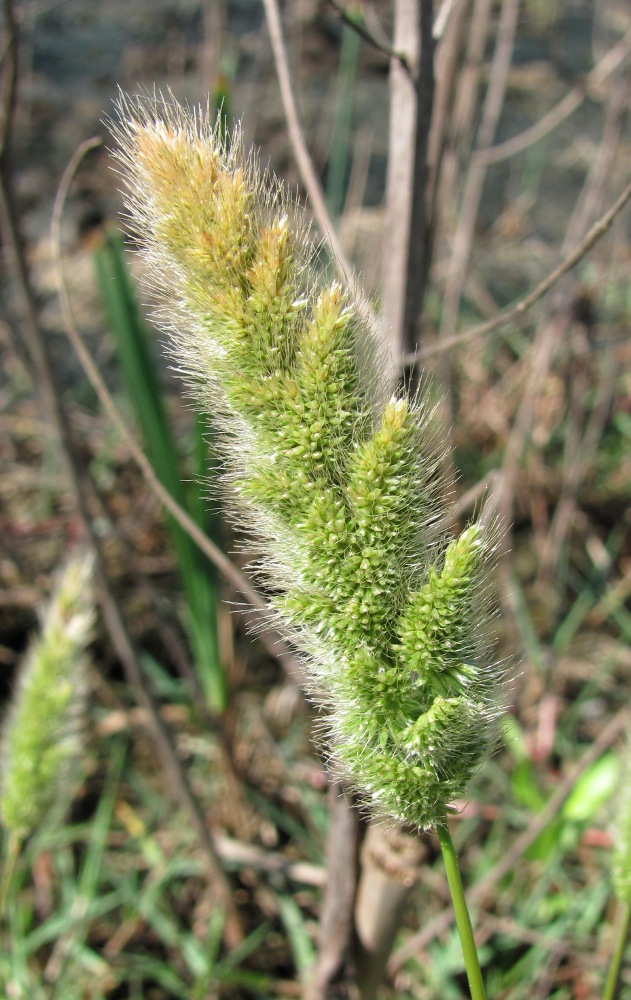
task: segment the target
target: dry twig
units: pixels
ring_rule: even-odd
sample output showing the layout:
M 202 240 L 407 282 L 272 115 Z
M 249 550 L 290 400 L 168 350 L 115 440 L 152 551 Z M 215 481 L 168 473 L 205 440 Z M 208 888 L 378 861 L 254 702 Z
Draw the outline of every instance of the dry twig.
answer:
M 525 150 L 548 135 L 576 110 L 593 90 L 604 82 L 623 62 L 631 51 L 631 27 L 623 37 L 573 89 L 557 104 L 532 126 L 512 138 L 494 146 L 479 150 L 474 154 L 473 161 L 480 165 L 485 165 L 500 162 Z
M 394 59 L 400 62 L 403 67 L 407 72 L 411 72 L 408 59 L 405 53 L 398 51 L 393 47 L 377 37 L 366 25 L 360 18 L 351 14 L 345 6 L 337 0 L 329 0 L 329 2 L 339 14 L 343 22 L 353 30 L 365 41 L 374 48 L 384 54 L 390 59 Z
M 611 207 L 592 227 L 587 235 L 559 266 L 555 269 L 529 293 L 515 304 L 491 319 L 476 325 L 469 329 L 421 349 L 406 359 L 406 364 L 412 364 L 474 340 L 510 323 L 519 318 L 547 293 L 564 275 L 574 268 L 609 229 L 616 218 L 631 198 L 631 182 Z
M 448 276 L 444 293 L 440 333 L 441 342 L 448 338 L 448 331 L 455 328 L 465 279 L 470 259 L 475 223 L 478 213 L 486 171 L 484 167 L 473 159 L 469 167 L 460 204 L 459 220 L 452 243 Z M 512 57 L 519 10 L 519 0 L 503 0 L 501 10 L 495 49 L 490 72 L 490 79 L 485 98 L 477 141 L 478 148 L 486 148 L 494 137 L 503 105 Z M 446 376 L 443 381 L 448 384 Z
M 406 73 L 398 63 L 392 62 L 390 68 L 390 117 L 382 266 L 382 291 L 381 340 L 389 346 L 397 369 L 402 370 L 404 358 L 418 341 L 422 317 L 422 308 L 429 265 L 431 228 L 429 207 L 427 203 L 428 155 L 434 96 L 434 40 L 432 36 L 433 0 L 397 0 L 395 7 L 395 46 L 406 54 L 413 73 Z
M 0 127 L 0 169 L 8 169 L 8 160 L 14 116 L 17 89 L 18 67 L 18 35 L 12 0 L 3 0 L 5 45 L 1 58 Z
M 320 935 L 316 965 L 305 992 L 305 1000 L 325 1000 L 330 994 L 331 983 L 338 977 L 349 955 L 353 930 L 353 907 L 356 889 L 357 873 L 357 850 L 359 830 L 359 817 L 349 795 L 339 783 L 332 783 L 329 789 L 329 815 L 330 819 L 326 855 L 326 886 L 321 909 Z
M 263 0 L 266 18 L 289 136 L 298 169 L 309 198 L 320 231 L 329 245 L 336 265 L 343 279 L 352 290 L 362 311 L 372 326 L 376 326 L 376 318 L 370 304 L 357 285 L 352 266 L 346 257 L 327 208 L 323 192 L 305 141 L 302 127 L 300 123 L 290 72 L 279 7 L 277 0 Z

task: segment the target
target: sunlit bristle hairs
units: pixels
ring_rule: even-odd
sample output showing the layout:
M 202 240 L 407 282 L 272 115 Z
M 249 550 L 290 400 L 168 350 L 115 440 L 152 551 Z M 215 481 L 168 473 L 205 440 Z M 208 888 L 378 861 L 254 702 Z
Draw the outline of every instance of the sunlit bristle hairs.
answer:
M 504 670 L 494 657 L 490 580 L 500 533 L 493 518 L 481 518 L 450 539 L 434 410 L 427 382 L 414 394 L 391 395 L 389 374 L 350 292 L 337 283 L 325 283 L 301 215 L 278 179 L 260 170 L 255 156 L 246 152 L 239 128 L 227 136 L 205 112 L 190 113 L 170 100 L 121 98 L 114 130 L 131 227 L 142 248 L 153 288 L 162 300 L 158 318 L 171 337 L 173 355 L 219 434 L 226 488 L 234 515 L 261 555 L 257 567 L 271 595 L 270 607 L 303 655 L 313 699 L 321 706 L 325 743 L 332 762 L 355 786 L 373 812 L 425 829 L 442 822 L 450 802 L 459 795 L 495 740 L 495 720 L 503 702 Z

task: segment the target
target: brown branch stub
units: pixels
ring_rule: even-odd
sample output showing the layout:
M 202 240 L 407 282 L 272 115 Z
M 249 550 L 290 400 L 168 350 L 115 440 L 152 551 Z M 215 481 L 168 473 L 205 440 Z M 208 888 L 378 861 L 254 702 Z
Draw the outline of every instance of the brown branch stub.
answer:
M 357 939 L 356 948 L 357 978 L 363 1000 L 375 1000 L 386 970 L 387 961 L 411 890 L 415 884 L 420 866 L 426 853 L 426 845 L 419 835 L 408 833 L 398 827 L 391 829 L 373 822 L 370 827 L 362 849 L 362 873 L 358 891 L 355 912 Z
M 326 1000 L 330 993 L 331 986 L 340 975 L 349 959 L 353 930 L 353 906 L 355 897 L 358 861 L 359 817 L 350 793 L 338 782 L 333 782 L 329 788 L 329 828 L 326 853 L 326 885 L 321 910 L 318 952 L 314 970 L 305 990 L 305 1000 Z

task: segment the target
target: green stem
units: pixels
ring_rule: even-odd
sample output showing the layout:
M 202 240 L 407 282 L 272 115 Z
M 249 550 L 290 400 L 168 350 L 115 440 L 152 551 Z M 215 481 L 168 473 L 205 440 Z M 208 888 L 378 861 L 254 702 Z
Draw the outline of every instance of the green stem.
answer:
M 16 864 L 19 855 L 21 843 L 20 837 L 12 830 L 8 835 L 6 858 L 0 882 L 0 917 L 4 916 L 8 894 Z
M 453 904 L 456 924 L 461 942 L 469 986 L 472 1000 L 485 1000 L 486 996 L 469 913 L 466 902 L 456 853 L 446 821 L 437 825 L 437 832 L 445 866 L 448 883 Z
M 631 905 L 627 902 L 620 902 L 618 907 L 616 923 L 616 943 L 608 973 L 603 996 L 603 1000 L 616 1000 L 618 985 L 624 953 L 628 938 L 631 919 Z

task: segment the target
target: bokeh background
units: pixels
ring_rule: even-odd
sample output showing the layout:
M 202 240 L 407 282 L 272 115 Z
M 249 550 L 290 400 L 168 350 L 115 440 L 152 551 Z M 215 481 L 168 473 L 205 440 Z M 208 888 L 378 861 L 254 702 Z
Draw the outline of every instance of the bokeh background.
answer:
M 208 570 L 209 647 L 195 634 L 182 548 L 123 440 L 103 411 L 65 335 L 50 234 L 52 205 L 65 167 L 79 144 L 94 134 L 105 142 L 80 163 L 66 202 L 61 227 L 63 261 L 75 321 L 122 412 L 152 456 L 137 410 L 137 393 L 160 397 L 189 501 L 203 527 L 241 567 L 249 561 L 216 498 L 212 432 L 195 419 L 155 328 L 132 244 L 119 245 L 121 203 L 107 125 L 118 92 L 160 91 L 192 105 L 219 104 L 304 204 L 306 199 L 289 140 L 262 3 L 257 0 L 13 0 L 19 40 L 17 93 L 7 171 L 37 318 L 50 351 L 57 392 L 70 422 L 76 455 L 89 480 L 87 502 L 115 596 L 145 675 L 226 870 L 247 932 L 243 943 L 231 947 L 194 830 L 177 802 L 108 631 L 100 626 L 93 647 L 92 691 L 84 755 L 67 819 L 44 825 L 22 856 L 0 962 L 0 981 L 7 997 L 111 1000 L 301 996 L 318 947 L 329 816 L 328 778 L 311 740 L 313 716 L 279 648 L 252 635 L 236 589 Z M 506 488 L 502 508 L 511 525 L 500 573 L 500 653 L 516 664 L 503 745 L 459 806 L 453 829 L 468 884 L 475 886 L 482 959 L 490 995 L 505 1000 L 598 996 L 613 938 L 610 871 L 619 793 L 626 783 L 625 709 L 631 692 L 631 537 L 630 216 L 627 208 L 600 241 L 534 310 L 457 350 L 433 353 L 426 362 L 445 407 L 445 431 L 453 442 L 454 498 L 464 519 L 486 489 Z M 421 348 L 497 315 L 544 279 L 586 235 L 631 179 L 631 11 L 626 0 L 515 1 L 515 34 L 505 33 L 510 2 L 461 2 L 461 28 L 451 48 L 454 87 L 447 121 Z M 287 50 L 304 134 L 340 237 L 371 300 L 379 310 L 389 123 L 388 56 L 357 36 L 327 0 L 288 0 L 282 8 Z M 24 337 L 25 307 L 5 231 L 0 306 L 0 689 L 5 702 L 55 571 L 82 533 L 76 506 Z M 468 995 L 457 937 L 439 921 L 448 904 L 436 843 L 425 837 L 382 996 L 450 1000 Z M 157 382 L 132 384 L 113 316 L 123 300 L 125 321 L 149 346 Z M 505 46 L 510 66 L 486 146 L 516 142 L 490 158 L 480 146 L 499 44 Z M 195 668 L 199 655 L 215 656 L 225 687 L 222 704 L 209 706 Z M 393 4 L 379 0 L 347 5 L 387 39 L 392 33 Z M 484 15 L 481 56 L 470 77 L 467 45 Z M 344 966 L 327 996 L 354 996 L 352 970 Z M 622 996 L 631 995 L 631 973 L 625 975 Z M 547 131 L 536 124 L 555 115 Z

